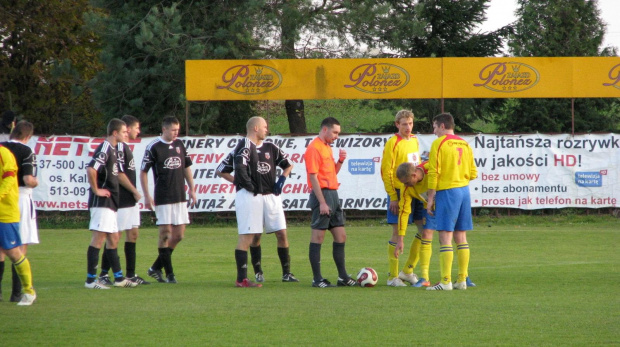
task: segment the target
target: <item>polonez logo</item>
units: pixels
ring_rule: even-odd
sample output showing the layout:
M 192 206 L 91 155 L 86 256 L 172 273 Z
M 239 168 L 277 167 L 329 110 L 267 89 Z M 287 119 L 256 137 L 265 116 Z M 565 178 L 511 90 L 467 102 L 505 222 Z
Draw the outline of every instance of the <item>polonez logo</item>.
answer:
M 603 86 L 611 86 L 617 89 L 620 89 L 620 64 L 617 64 L 610 69 L 608 76 L 611 81 L 613 82 L 609 83 L 603 83 Z
M 483 81 L 482 83 L 474 83 L 474 87 L 483 87 L 493 91 L 510 93 L 523 91 L 531 88 L 539 82 L 540 78 L 539 72 L 531 66 L 517 62 L 499 62 L 487 65 L 479 72 L 479 79 Z
M 225 89 L 240 94 L 249 95 L 262 94 L 276 89 L 282 84 L 282 75 L 274 68 L 263 65 L 255 64 L 249 65 L 237 65 L 226 70 L 222 76 L 222 81 L 225 85 L 218 85 L 216 89 Z
M 398 90 L 406 86 L 409 82 L 410 77 L 407 71 L 403 68 L 396 65 L 384 63 L 376 63 L 372 64 L 365 64 L 355 67 L 349 75 L 349 80 L 353 83 L 344 85 L 345 88 L 353 88 L 361 92 L 377 94 L 388 93 Z
M 169 157 L 164 163 L 164 168 L 169 169 L 176 169 L 181 167 L 181 161 L 180 157 Z

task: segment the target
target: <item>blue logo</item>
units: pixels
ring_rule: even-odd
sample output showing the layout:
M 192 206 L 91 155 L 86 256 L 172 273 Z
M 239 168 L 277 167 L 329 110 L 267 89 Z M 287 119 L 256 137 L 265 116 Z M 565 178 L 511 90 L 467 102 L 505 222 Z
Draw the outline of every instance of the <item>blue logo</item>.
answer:
M 575 172 L 575 182 L 578 186 L 583 187 L 602 187 L 602 176 L 600 172 Z
M 371 159 L 354 159 L 348 161 L 348 168 L 349 172 L 353 175 L 373 175 L 375 172 L 375 162 Z

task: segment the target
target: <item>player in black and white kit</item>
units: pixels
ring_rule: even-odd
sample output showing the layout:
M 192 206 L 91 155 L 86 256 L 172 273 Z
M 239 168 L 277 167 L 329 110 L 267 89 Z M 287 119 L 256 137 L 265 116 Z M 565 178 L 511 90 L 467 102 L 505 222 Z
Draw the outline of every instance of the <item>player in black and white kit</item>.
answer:
M 189 223 L 189 218 L 185 188 L 185 181 L 189 188 L 190 206 L 194 206 L 196 202 L 196 194 L 191 169 L 192 162 L 183 143 L 178 137 L 180 123 L 176 117 L 171 116 L 163 118 L 162 127 L 162 136 L 154 140 L 147 146 L 143 160 L 140 175 L 140 179 L 145 199 L 146 208 L 155 210 L 159 232 L 158 251 L 159 255 L 147 273 L 159 282 L 177 283 L 174 273 L 171 258 L 172 253 L 178 244 L 184 238 L 185 225 Z M 148 179 L 148 171 L 153 168 L 154 184 L 154 200 L 150 194 Z M 163 276 L 162 267 L 166 272 L 166 280 Z
M 136 243 L 139 235 L 140 217 L 140 210 L 133 193 L 121 185 L 119 188 L 119 207 L 117 213 L 117 220 L 118 228 L 121 233 L 125 231 L 126 238 L 124 246 L 124 251 L 126 263 L 126 275 L 130 280 L 139 284 L 151 284 L 135 273 L 136 265 Z M 127 177 L 132 186 L 136 187 L 136 171 L 133 153 L 127 143 L 120 141 L 117 145 L 117 158 L 120 171 L 124 173 Z M 140 132 L 140 125 L 139 121 L 136 117 L 129 115 L 125 115 L 120 119 L 126 124 L 128 133 L 128 139 L 133 140 L 137 139 Z M 101 271 L 99 275 L 99 282 L 106 284 L 112 285 L 108 275 L 110 267 L 110 263 L 104 253 L 102 257 Z
M 36 156 L 33 152 L 31 148 L 26 145 L 32 136 L 34 127 L 32 123 L 25 121 L 20 121 L 13 129 L 10 135 L 9 141 L 0 144 L 9 149 L 13 154 L 16 160 L 18 168 L 17 174 L 19 189 L 19 199 L 20 215 L 19 232 L 22 243 L 21 249 L 23 254 L 27 255 L 27 249 L 29 244 L 38 244 L 39 240 L 36 219 L 36 211 L 33 204 L 32 197 L 32 189 L 38 185 L 36 160 Z M 22 295 L 21 291 L 22 285 L 18 275 L 13 265 L 12 270 L 12 293 L 10 299 L 11 302 L 20 302 Z M 0 252 L 0 262 L 4 261 L 3 253 Z M 0 282 L 3 279 L 0 273 Z
M 293 167 L 286 155 L 278 147 L 271 143 L 263 142 L 267 135 L 268 130 L 266 121 L 260 117 L 253 117 L 246 123 L 247 137 L 239 142 L 233 153 L 234 181 L 237 191 L 235 199 L 236 213 L 239 236 L 235 254 L 237 266 L 237 274 L 236 287 L 259 287 L 263 285 L 247 280 L 247 251 L 250 247 L 257 281 L 264 281 L 263 273 L 261 267 L 261 257 L 260 240 L 264 227 L 267 233 L 275 233 L 278 240 L 278 254 L 282 265 L 283 273 L 282 282 L 299 282 L 290 271 L 290 260 L 286 228 L 286 223 L 280 195 L 285 179 L 290 173 Z M 217 170 L 224 179 L 230 180 L 230 166 L 223 162 Z M 283 172 L 276 183 L 276 166 L 283 168 Z
M 117 212 L 119 204 L 119 183 L 131 190 L 138 201 L 141 197 L 140 193 L 131 184 L 126 176 L 118 169 L 116 145 L 127 140 L 127 129 L 124 122 L 115 118 L 110 121 L 107 128 L 107 138 L 96 148 L 91 161 L 86 169 L 90 190 L 89 198 L 90 222 L 89 228 L 92 232 L 92 238 L 87 253 L 87 276 L 85 287 L 89 289 L 110 289 L 107 285 L 99 282 L 97 278 L 97 267 L 100 250 L 105 240 L 106 245 L 105 250 L 106 256 L 111 264 L 115 280 L 113 285 L 117 287 L 134 287 L 139 285 L 123 276 L 117 250 L 118 241 L 120 236 L 117 225 Z

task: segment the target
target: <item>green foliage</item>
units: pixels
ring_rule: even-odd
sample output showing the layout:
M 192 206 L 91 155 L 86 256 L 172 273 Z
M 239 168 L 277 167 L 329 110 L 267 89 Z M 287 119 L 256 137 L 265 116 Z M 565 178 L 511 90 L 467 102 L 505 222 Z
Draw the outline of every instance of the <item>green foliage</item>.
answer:
M 91 235 L 87 230 L 41 230 L 41 245 L 28 247 L 28 256 L 32 266 L 38 298 L 33 306 L 24 308 L 8 302 L 10 276 L 4 276 L 4 300 L 0 305 L 5 318 L 1 327 L 3 347 L 23 346 L 25 341 L 31 346 L 76 346 L 88 341 L 94 344 L 109 344 L 113 337 L 101 331 L 113 331 L 119 336 L 114 345 L 140 345 L 229 346 L 248 345 L 307 346 L 341 344 L 344 337 L 374 345 L 403 344 L 403 336 L 411 337 L 406 344 L 429 345 L 452 340 L 466 346 L 528 345 L 543 346 L 591 345 L 614 345 L 617 341 L 617 328 L 620 323 L 616 301 L 620 279 L 613 275 L 620 264 L 620 257 L 615 250 L 620 231 L 617 220 L 582 224 L 555 223 L 537 226 L 520 223 L 487 226 L 476 223 L 468 238 L 471 249 L 470 276 L 478 286 L 465 291 L 431 292 L 418 288 L 390 288 L 385 285 L 387 268 L 385 242 L 392 230 L 387 225 L 347 228 L 347 270 L 354 275 L 362 267 L 371 266 L 379 273 L 379 285 L 374 288 L 347 288 L 319 289 L 310 287 L 311 271 L 308 262 L 309 226 L 289 228 L 291 268 L 301 283 L 282 283 L 274 235 L 262 235 L 262 253 L 266 282 L 262 288 L 250 289 L 234 288 L 235 268 L 233 249 L 238 239 L 235 227 L 221 228 L 190 227 L 174 253 L 175 272 L 179 284 L 156 283 L 131 289 L 89 290 L 84 288 L 86 252 Z M 142 276 L 157 255 L 157 229 L 143 228 L 137 245 L 137 270 Z M 331 257 L 331 242 L 328 236 L 323 246 L 322 272 L 328 279 L 335 280 L 336 270 Z M 439 279 L 438 241 L 435 235 L 430 269 L 432 282 Z M 405 307 L 396 310 L 398 319 L 394 319 L 394 303 L 405 303 Z M 441 319 L 422 319 L 438 313 L 443 312 Z M 410 228 L 405 242 L 411 242 L 413 234 Z M 585 280 L 578 274 L 586 274 L 593 280 Z M 596 285 L 603 278 L 606 285 Z
M 517 12 L 518 19 L 509 41 L 510 53 L 520 57 L 538 57 L 555 56 L 570 57 L 605 56 L 615 54 L 614 50 L 609 48 L 601 49 L 605 26 L 601 19 L 597 2 L 582 0 L 564 0 L 551 2 L 543 0 L 519 0 Z M 515 99 L 506 102 L 497 121 L 501 132 L 572 132 L 571 99 Z M 620 99 L 600 98 L 596 99 L 575 99 L 575 132 L 610 131 L 618 131 L 620 124 L 620 115 L 616 112 L 620 106 Z
M 91 32 L 84 30 L 82 14 L 92 12 L 87 0 L 67 1 L 33 1 L 18 0 L 2 3 L 2 25 L 0 25 L 0 47 L 2 51 L 0 55 L 0 109 L 4 110 L 11 109 L 24 118 L 34 123 L 36 134 L 89 134 L 102 127 L 103 121 L 99 112 L 94 108 L 91 98 L 92 92 L 88 83 L 99 69 L 97 37 Z

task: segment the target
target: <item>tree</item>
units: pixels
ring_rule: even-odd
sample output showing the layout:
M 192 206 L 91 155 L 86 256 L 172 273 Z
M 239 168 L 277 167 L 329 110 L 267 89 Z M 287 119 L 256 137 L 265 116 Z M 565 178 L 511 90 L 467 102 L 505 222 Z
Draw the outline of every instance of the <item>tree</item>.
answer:
M 519 0 L 514 34 L 509 39 L 510 52 L 516 56 L 524 57 L 569 56 L 583 57 L 588 56 L 611 55 L 615 53 L 611 47 L 601 49 L 606 26 L 601 20 L 597 1 L 577 0 L 560 0 L 551 2 L 542 0 Z M 514 132 L 572 132 L 571 99 L 515 99 L 507 103 L 499 122 L 501 131 Z M 618 108 L 618 99 L 579 99 L 575 100 L 575 132 L 606 131 L 613 131 L 617 129 L 620 116 L 610 110 Z
M 97 57 L 98 52 L 97 37 L 91 32 L 83 30 L 82 13 L 91 11 L 87 0 L 69 1 L 35 1 L 17 0 L 13 1 L 3 1 L 0 10 L 2 21 L 0 28 L 0 108 L 4 110 L 11 109 L 24 118 L 34 123 L 36 134 L 51 134 L 80 133 L 84 134 L 99 133 L 103 123 L 100 113 L 93 107 L 88 82 L 100 68 Z
M 477 32 L 477 27 L 486 19 L 485 15 L 489 0 L 463 0 L 459 1 L 443 0 L 421 0 L 413 6 L 410 1 L 390 1 L 393 9 L 385 24 L 379 38 L 393 53 L 384 56 L 415 58 L 428 57 L 485 57 L 499 55 L 502 51 L 503 43 L 512 29 L 509 25 L 492 32 Z M 445 99 L 444 104 L 444 111 L 453 113 L 459 131 L 468 132 L 480 131 L 473 124 L 477 121 L 481 123 L 491 122 L 504 101 L 491 99 Z M 413 110 L 416 118 L 416 132 L 432 132 L 432 118 L 442 111 L 442 101 L 437 99 L 423 100 L 391 100 L 377 103 L 378 107 L 391 109 L 406 108 Z M 373 130 L 382 132 L 395 130 L 393 124 L 385 124 Z
M 255 7 L 254 1 L 193 1 L 187 2 L 155 1 L 143 1 L 129 2 L 117 0 L 113 1 L 96 1 L 96 5 L 103 10 L 103 15 L 89 17 L 89 25 L 102 35 L 104 51 L 101 58 L 105 68 L 95 79 L 95 94 L 98 105 L 108 118 L 131 114 L 141 119 L 145 133 L 159 133 L 161 129 L 161 119 L 166 115 L 176 115 L 185 126 L 184 61 L 190 59 L 240 59 L 252 57 L 256 44 L 252 36 L 251 9 Z M 245 123 L 254 113 L 251 102 L 211 102 L 207 103 L 192 103 L 190 110 L 191 121 L 188 125 L 191 133 L 218 133 L 239 132 L 245 128 Z

